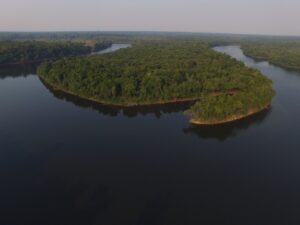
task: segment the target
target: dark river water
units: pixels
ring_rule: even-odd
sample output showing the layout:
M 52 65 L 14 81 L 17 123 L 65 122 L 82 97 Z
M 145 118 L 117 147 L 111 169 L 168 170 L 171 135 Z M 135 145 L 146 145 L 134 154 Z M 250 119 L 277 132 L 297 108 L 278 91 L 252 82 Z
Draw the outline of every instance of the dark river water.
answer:
M 265 62 L 256 62 L 249 58 L 245 57 L 238 46 L 216 47 L 215 50 L 226 53 L 243 61 L 249 66 L 257 68 L 274 81 L 274 87 L 277 93 L 270 110 L 243 121 L 216 127 L 196 127 L 189 124 L 182 112 L 189 106 L 184 104 L 172 106 L 144 107 L 124 110 L 120 108 L 100 106 L 54 91 L 41 82 L 31 67 L 2 68 L 0 72 L 0 203 L 0 224 L 9 225 L 178 225 L 300 225 L 300 73 L 282 69 Z

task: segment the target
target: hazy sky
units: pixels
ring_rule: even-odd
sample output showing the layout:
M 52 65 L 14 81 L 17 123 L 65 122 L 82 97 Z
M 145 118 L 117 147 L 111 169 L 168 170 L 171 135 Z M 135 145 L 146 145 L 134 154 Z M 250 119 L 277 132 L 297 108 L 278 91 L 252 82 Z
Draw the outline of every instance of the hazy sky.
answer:
M 0 0 L 0 31 L 73 31 L 77 30 L 114 31 L 178 31 L 211 32 L 269 34 L 292 35 L 300 35 L 300 0 Z

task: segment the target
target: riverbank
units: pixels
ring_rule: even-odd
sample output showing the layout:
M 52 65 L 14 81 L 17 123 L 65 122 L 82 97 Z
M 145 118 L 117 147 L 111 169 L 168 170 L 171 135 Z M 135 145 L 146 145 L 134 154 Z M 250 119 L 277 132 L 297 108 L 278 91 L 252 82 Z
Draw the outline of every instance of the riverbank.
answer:
M 278 63 L 271 60 L 273 59 L 270 59 L 263 57 L 254 56 L 250 54 L 248 54 L 244 52 L 244 55 L 258 62 L 261 62 L 266 61 L 272 65 L 280 67 L 287 70 L 294 71 L 300 71 L 300 67 L 298 67 L 288 66 L 283 63 Z
M 115 103 L 104 101 L 99 100 L 99 99 L 82 96 L 73 92 L 55 86 L 42 77 L 40 75 L 39 77 L 42 82 L 49 86 L 54 90 L 70 95 L 77 98 L 93 102 L 99 104 L 109 106 L 111 106 L 127 108 L 143 106 L 155 106 L 172 104 L 181 103 L 190 103 L 195 102 L 201 99 L 200 97 L 194 98 L 189 98 L 169 100 L 165 101 L 149 102 L 145 102 L 141 103 L 137 102 L 128 102 L 123 104 L 119 103 Z M 250 110 L 247 114 L 239 115 L 234 115 L 226 118 L 222 120 L 211 120 L 211 121 L 192 118 L 190 121 L 191 124 L 205 126 L 211 126 L 218 125 L 235 122 L 250 117 L 267 110 L 271 107 L 271 103 L 269 103 L 265 105 L 265 106 L 258 109 L 254 109 Z M 212 93 L 211 96 L 216 96 L 216 93 Z
M 290 45 L 276 43 L 270 44 L 271 43 L 267 44 L 252 44 L 254 45 L 241 44 L 240 47 L 243 52 L 244 55 L 248 57 L 253 59 L 258 62 L 264 61 L 268 61 L 272 65 L 280 67 L 284 69 L 295 71 L 299 71 L 300 69 L 299 59 L 300 53 L 300 44 Z

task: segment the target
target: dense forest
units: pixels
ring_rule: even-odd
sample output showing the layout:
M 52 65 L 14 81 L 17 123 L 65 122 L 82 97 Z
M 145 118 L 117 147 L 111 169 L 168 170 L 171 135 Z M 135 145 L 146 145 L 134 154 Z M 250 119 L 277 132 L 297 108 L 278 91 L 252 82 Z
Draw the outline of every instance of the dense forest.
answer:
M 266 60 L 273 64 L 286 68 L 300 70 L 300 41 L 280 42 L 274 42 L 262 42 L 244 43 L 241 45 L 242 49 L 247 56 L 254 58 L 258 60 Z
M 158 104 L 177 101 L 194 100 L 199 100 L 188 112 L 194 120 L 202 120 L 211 122 L 223 120 L 237 114 L 246 115 L 249 110 L 255 109 L 260 110 L 269 105 L 274 94 L 270 80 L 265 77 L 257 70 L 248 68 L 242 63 L 228 56 L 216 52 L 210 49 L 209 44 L 198 40 L 177 40 L 173 39 L 165 40 L 158 40 L 136 41 L 131 48 L 123 49 L 111 54 L 83 56 L 62 59 L 52 62 L 47 62 L 40 65 L 38 69 L 38 73 L 44 81 L 58 89 L 105 104 L 109 104 L 126 106 L 152 104 Z
M 93 51 L 99 51 L 108 47 L 111 45 L 111 42 L 99 42 L 95 41 L 91 42 L 84 41 L 86 42 L 54 41 L 2 41 L 0 44 L 0 65 L 7 64 L 15 64 L 22 63 L 35 62 L 42 61 L 48 59 L 56 59 L 71 56 L 75 56 L 87 54 L 91 53 Z

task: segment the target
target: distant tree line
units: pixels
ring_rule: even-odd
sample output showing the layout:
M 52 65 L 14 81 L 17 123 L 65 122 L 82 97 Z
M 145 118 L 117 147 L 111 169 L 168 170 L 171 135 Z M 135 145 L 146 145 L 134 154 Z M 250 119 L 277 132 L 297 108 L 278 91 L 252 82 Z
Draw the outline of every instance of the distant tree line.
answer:
M 248 43 L 244 43 L 241 45 L 243 52 L 244 50 L 245 55 L 249 56 L 258 60 L 266 60 L 273 64 L 286 68 L 300 70 L 300 41 L 293 41 L 271 42 L 263 42 L 258 42 Z
M 93 51 L 99 51 L 111 46 L 112 43 L 107 41 L 105 42 L 94 42 L 94 46 L 87 45 L 86 42 L 78 42 L 56 41 L 4 41 L 0 43 L 0 65 L 7 64 L 16 64 L 21 63 L 36 62 L 45 60 L 50 59 L 57 59 L 65 57 L 83 55 L 91 53 Z

